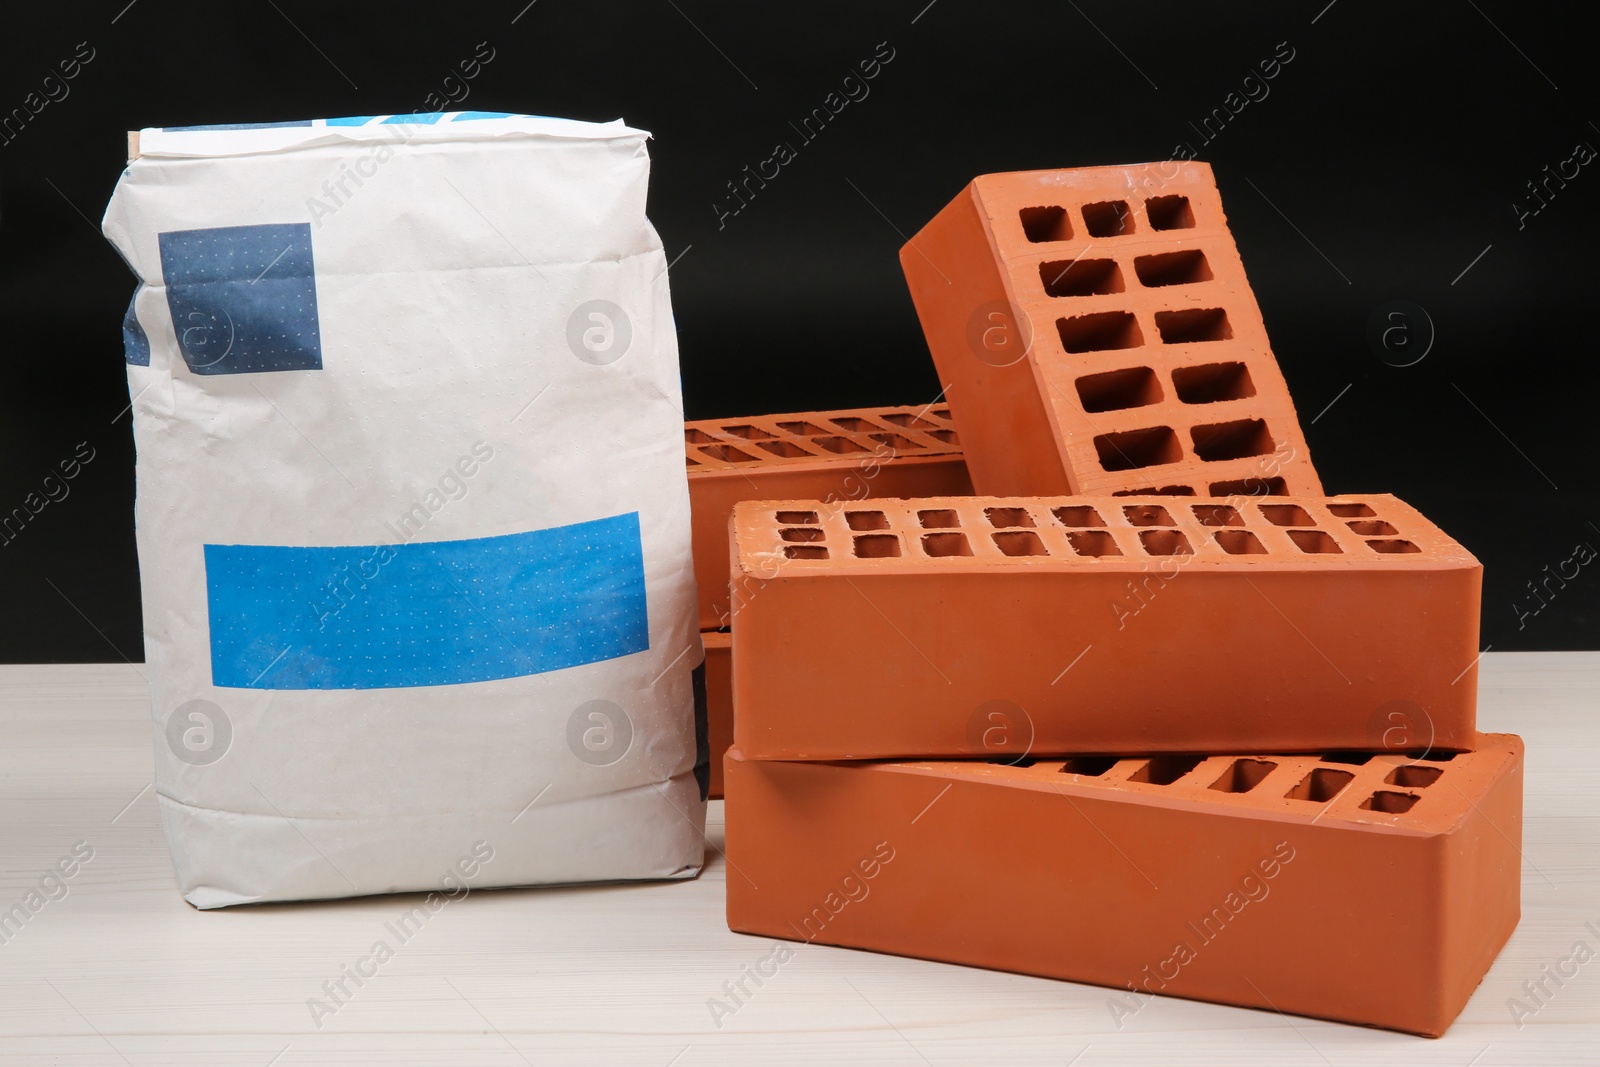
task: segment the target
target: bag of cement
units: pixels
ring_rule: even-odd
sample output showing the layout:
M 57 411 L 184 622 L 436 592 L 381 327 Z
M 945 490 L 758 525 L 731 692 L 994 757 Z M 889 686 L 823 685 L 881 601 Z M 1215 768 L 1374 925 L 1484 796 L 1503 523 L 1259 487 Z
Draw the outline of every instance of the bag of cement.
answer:
M 429 889 L 692 877 L 701 867 L 707 758 L 692 691 L 698 662 L 678 361 L 662 245 L 646 218 L 647 134 L 622 125 L 469 112 L 145 131 L 108 207 L 103 230 L 141 280 L 124 324 L 137 456 L 137 527 L 159 803 L 183 895 L 198 907 Z

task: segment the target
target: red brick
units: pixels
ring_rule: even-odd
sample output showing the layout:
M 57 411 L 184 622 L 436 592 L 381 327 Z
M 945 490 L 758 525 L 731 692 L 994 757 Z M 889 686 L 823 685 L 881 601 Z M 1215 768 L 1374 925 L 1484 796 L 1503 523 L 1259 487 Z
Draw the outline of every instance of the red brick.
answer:
M 711 760 L 709 798 L 716 799 L 723 797 L 723 755 L 733 743 L 733 717 L 731 675 L 731 634 L 725 631 L 708 631 L 701 634 L 705 655 L 704 663 L 707 704 L 708 741 Z
M 1460 1012 L 1519 920 L 1523 744 L 1513 734 L 1478 735 L 1473 753 L 1412 758 L 1350 755 L 1041 761 L 1023 767 L 967 762 L 846 764 L 745 761 L 737 748 L 727 755 L 727 915 L 733 931 L 810 941 L 1104 985 L 1108 1023 L 1119 1030 L 1154 992 L 1438 1036 Z
M 735 502 L 747 499 L 801 498 L 844 501 L 873 497 L 914 497 L 971 493 L 971 487 L 948 410 L 938 405 L 768 415 L 742 419 L 708 420 L 685 423 L 686 455 L 691 504 L 694 566 L 699 593 L 699 626 L 703 631 L 728 627 L 727 521 Z
M 1172 492 L 1205 496 L 1241 491 L 1314 496 L 1323 493 L 1207 164 L 1169 163 L 996 174 L 979 177 L 900 250 L 902 265 L 966 450 L 973 484 L 981 495 L 1032 495 Z
M 1313 751 L 1325 748 L 1468 747 L 1474 735 L 1481 566 L 1471 554 L 1399 499 L 1382 495 L 1338 498 L 941 498 L 828 506 L 806 501 L 740 503 L 733 513 L 735 739 L 750 759 L 903 759 L 1031 751 L 1036 754 Z

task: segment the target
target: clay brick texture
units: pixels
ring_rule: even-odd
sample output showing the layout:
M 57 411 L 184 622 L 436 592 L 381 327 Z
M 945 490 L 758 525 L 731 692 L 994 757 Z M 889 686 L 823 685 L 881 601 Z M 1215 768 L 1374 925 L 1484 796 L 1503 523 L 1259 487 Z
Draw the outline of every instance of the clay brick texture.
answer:
M 973 485 L 980 494 L 1025 495 L 1143 493 L 1320 495 L 1322 491 L 1207 164 L 1171 162 L 979 176 L 900 250 L 903 269 L 966 450 Z
M 699 626 L 704 631 L 729 626 L 727 521 L 736 501 L 801 497 L 819 500 L 848 501 L 870 497 L 908 497 L 970 494 L 971 485 L 948 409 L 941 406 L 900 407 L 772 415 L 741 419 L 695 421 L 685 424 L 686 456 L 691 505 L 694 565 L 699 593 Z
M 1333 498 L 947 498 L 869 501 L 830 506 L 804 501 L 739 503 L 733 513 L 735 744 L 750 759 L 891 759 L 1031 753 L 1294 752 L 1327 748 L 1468 747 L 1474 736 L 1481 566 L 1471 554 L 1399 499 L 1377 495 Z
M 1117 1029 L 1139 1011 L 1160 1012 L 1155 993 L 1220 1002 L 1437 1036 L 1458 1016 L 1519 919 L 1523 744 L 1515 735 L 1477 735 L 1472 753 L 1348 754 L 1042 760 L 1019 766 L 983 762 L 841 764 L 745 761 L 737 748 L 727 755 L 727 915 L 731 929 L 761 936 L 811 941 L 1104 985 L 1108 1025 Z
M 705 656 L 704 662 L 707 703 L 707 732 L 711 763 L 709 797 L 714 799 L 723 798 L 723 755 L 733 742 L 733 719 L 731 673 L 731 634 L 722 630 L 701 633 Z

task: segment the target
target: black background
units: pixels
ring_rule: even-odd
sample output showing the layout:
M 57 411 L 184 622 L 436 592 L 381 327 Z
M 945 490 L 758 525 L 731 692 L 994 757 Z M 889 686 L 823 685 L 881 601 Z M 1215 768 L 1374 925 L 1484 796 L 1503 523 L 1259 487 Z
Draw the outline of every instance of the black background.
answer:
M 456 106 L 627 122 L 654 132 L 651 216 L 667 247 L 689 418 L 930 401 L 940 390 L 897 264 L 897 248 L 977 173 L 1167 159 L 1185 141 L 1211 164 L 1320 473 L 1330 492 L 1392 491 L 1420 508 L 1484 561 L 1483 640 L 1498 650 L 1595 648 L 1600 560 L 1585 567 L 1539 611 L 1526 586 L 1600 538 L 1594 438 L 1592 288 L 1600 162 L 1587 166 L 1534 215 L 1525 184 L 1599 139 L 1592 38 L 1569 21 L 1573 6 L 1485 0 L 1445 3 L 977 4 L 967 0 L 873 4 L 714 4 L 693 0 L 605 4 L 547 0 L 445 6 L 246 0 L 237 3 L 113 2 L 10 5 L 0 41 L 0 118 L 24 102 L 82 41 L 95 51 L 69 88 L 0 145 L 0 513 L 8 513 L 83 441 L 96 453 L 64 500 L 49 505 L 0 551 L 0 661 L 142 659 L 133 522 L 133 459 L 119 326 L 134 280 L 96 228 L 123 162 L 125 129 L 419 110 L 483 41 L 495 52 Z M 1424 307 L 1437 334 L 1425 359 L 1405 368 L 1380 360 L 1366 340 L 1373 315 L 1396 299 Z M 884 41 L 895 57 L 813 142 L 800 146 L 792 128 Z M 1295 57 L 1208 145 L 1193 129 L 1283 43 Z M 727 185 L 785 140 L 800 153 L 736 216 L 718 220 Z

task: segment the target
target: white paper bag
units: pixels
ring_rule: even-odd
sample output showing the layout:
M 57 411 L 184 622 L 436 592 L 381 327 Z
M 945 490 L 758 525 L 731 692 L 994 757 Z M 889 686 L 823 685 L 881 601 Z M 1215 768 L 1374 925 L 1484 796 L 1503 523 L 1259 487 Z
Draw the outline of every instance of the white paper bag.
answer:
M 199 907 L 401 891 L 693 876 L 701 866 L 708 753 L 692 690 L 698 662 L 678 361 L 662 245 L 645 217 L 648 135 L 622 125 L 467 112 L 143 132 L 104 218 L 104 231 L 142 280 L 124 324 L 137 455 L 137 528 L 160 806 L 184 897 Z

